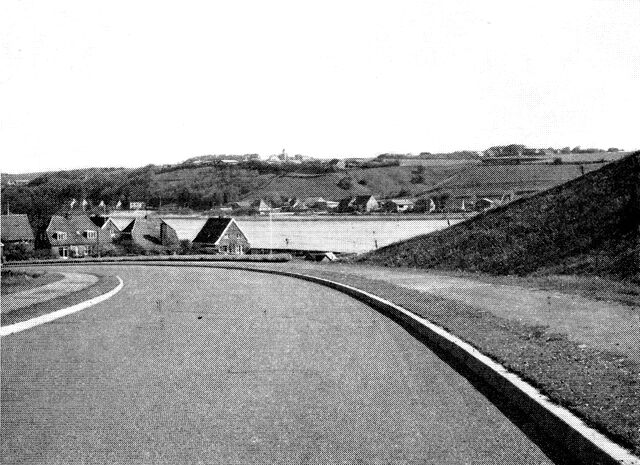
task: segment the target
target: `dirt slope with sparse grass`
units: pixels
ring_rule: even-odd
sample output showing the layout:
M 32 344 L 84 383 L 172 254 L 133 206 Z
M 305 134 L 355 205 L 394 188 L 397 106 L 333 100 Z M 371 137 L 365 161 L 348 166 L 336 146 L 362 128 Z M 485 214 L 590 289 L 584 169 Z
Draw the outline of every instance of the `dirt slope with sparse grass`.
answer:
M 444 230 L 397 243 L 359 257 L 355 261 L 386 266 L 400 266 L 481 272 L 497 275 L 559 274 L 604 276 L 640 282 L 640 244 L 640 151 L 618 161 L 559 186 L 482 214 Z

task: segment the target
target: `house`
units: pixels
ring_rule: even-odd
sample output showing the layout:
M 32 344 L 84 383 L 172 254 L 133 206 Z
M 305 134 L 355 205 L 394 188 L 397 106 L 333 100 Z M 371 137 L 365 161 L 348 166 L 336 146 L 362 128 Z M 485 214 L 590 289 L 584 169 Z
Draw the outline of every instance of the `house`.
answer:
M 432 213 L 436 211 L 436 204 L 432 198 L 428 197 L 420 197 L 415 201 L 413 210 L 417 212 L 424 213 Z
M 118 243 L 126 247 L 133 245 L 140 247 L 146 250 L 160 252 L 174 251 L 178 249 L 179 241 L 177 234 L 173 228 L 160 218 L 134 218 L 121 232 Z
M 112 241 L 117 240 L 120 236 L 122 229 L 128 225 L 130 221 L 125 224 L 122 228 L 117 225 L 115 221 L 111 218 L 103 216 L 98 215 L 90 216 L 91 221 L 104 232 L 104 236 Z
M 134 218 L 130 217 L 126 217 L 110 216 L 109 221 L 118 229 L 120 233 L 128 226 L 130 225 Z
M 309 209 L 307 205 L 301 200 L 294 197 L 295 198 L 288 199 L 282 207 L 282 211 L 296 212 L 305 211 Z
M 130 201 L 129 204 L 129 210 L 143 210 L 147 207 L 146 206 L 145 202 L 139 201 Z
M 242 254 L 248 252 L 251 247 L 249 241 L 244 233 L 233 218 L 223 217 L 217 218 L 209 218 L 193 241 L 193 243 L 204 247 L 213 249 L 219 253 L 232 254 Z
M 106 240 L 98 227 L 85 215 L 78 214 L 69 216 L 53 215 L 45 231 L 47 245 L 50 249 L 52 255 L 59 258 L 78 257 L 83 257 L 97 252 Z
M 1 242 L 6 246 L 10 244 L 21 243 L 33 246 L 35 239 L 30 223 L 26 214 L 7 214 L 1 216 L 0 232 L 1 238 Z
M 17 256 L 24 256 L 24 252 L 30 253 L 34 250 L 35 237 L 27 216 L 26 214 L 7 214 L 1 216 L 0 232 L 2 247 L 1 255 L 3 262 L 5 257 L 5 251 L 10 259 L 13 252 L 17 252 Z
M 414 206 L 414 201 L 409 199 L 390 199 L 382 203 L 381 208 L 385 210 L 385 211 L 398 213 L 403 212 L 407 212 L 413 210 Z
M 303 200 L 304 205 L 308 208 L 315 209 L 326 209 L 327 205 L 327 202 L 324 198 L 320 197 L 308 197 Z
M 266 202 L 262 199 L 256 199 L 254 200 L 248 200 L 236 202 L 232 204 L 233 210 L 243 210 L 252 212 L 260 214 L 265 214 L 272 211 L 272 207 Z
M 343 159 L 332 159 L 327 163 L 329 167 L 334 169 L 335 170 L 342 170 L 346 169 L 346 161 Z
M 341 200 L 338 205 L 337 210 L 339 212 L 370 212 L 379 209 L 379 204 L 373 196 L 369 195 L 358 195 L 358 196 L 346 198 Z
M 204 226 L 207 220 L 206 218 L 167 217 L 163 217 L 162 220 L 175 230 L 179 241 L 186 240 L 192 242 Z

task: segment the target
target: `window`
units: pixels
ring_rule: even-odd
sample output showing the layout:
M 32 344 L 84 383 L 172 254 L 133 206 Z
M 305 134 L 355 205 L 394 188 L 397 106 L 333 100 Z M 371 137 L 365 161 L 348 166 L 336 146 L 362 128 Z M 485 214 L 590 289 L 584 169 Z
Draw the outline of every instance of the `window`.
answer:
M 69 253 L 68 248 L 69 247 L 59 247 L 58 250 L 59 256 L 63 258 L 68 258 Z
M 88 231 L 87 229 L 86 234 L 87 239 L 97 239 L 97 231 L 89 230 Z
M 223 245 L 221 246 L 220 247 L 220 251 L 226 253 L 228 252 L 228 247 L 227 245 Z
M 67 233 L 62 231 L 56 231 L 55 234 L 55 238 L 59 240 L 63 240 L 67 239 Z

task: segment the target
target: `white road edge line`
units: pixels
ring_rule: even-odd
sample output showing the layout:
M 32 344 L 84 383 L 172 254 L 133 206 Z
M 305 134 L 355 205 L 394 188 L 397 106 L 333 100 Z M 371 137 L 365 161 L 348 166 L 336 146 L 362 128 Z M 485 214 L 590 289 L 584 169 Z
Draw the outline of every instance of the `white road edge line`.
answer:
M 80 311 L 106 300 L 118 293 L 122 289 L 124 284 L 122 279 L 118 276 L 116 277 L 120 283 L 113 289 L 106 293 L 91 299 L 72 306 L 21 322 L 1 327 L 0 328 L 0 338 L 12 334 L 13 334 L 41 325 L 63 317 Z
M 332 284 L 333 289 L 342 288 L 365 296 L 369 299 L 374 300 L 403 314 L 456 346 L 513 385 L 544 409 L 550 412 L 564 422 L 597 447 L 619 463 L 626 465 L 640 465 L 640 459 L 625 448 L 610 440 L 602 434 L 589 426 L 567 409 L 554 403 L 537 389 L 512 372 L 479 351 L 469 344 L 433 323 L 387 300 L 357 288 L 330 280 L 313 276 L 300 274 L 310 281 L 319 283 L 323 281 Z

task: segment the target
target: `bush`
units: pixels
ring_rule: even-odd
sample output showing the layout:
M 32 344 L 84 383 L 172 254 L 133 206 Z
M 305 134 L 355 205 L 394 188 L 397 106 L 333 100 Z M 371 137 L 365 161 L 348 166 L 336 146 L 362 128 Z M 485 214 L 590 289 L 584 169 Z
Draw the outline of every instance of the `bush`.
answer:
M 341 189 L 348 190 L 352 188 L 352 179 L 349 177 L 344 177 L 338 181 L 337 186 L 341 188 Z
M 183 255 L 190 254 L 193 249 L 192 243 L 189 239 L 184 239 L 179 242 L 178 254 Z
M 27 243 L 9 243 L 4 246 L 4 255 L 7 261 L 18 261 L 27 260 L 33 258 L 34 250 L 32 245 Z

